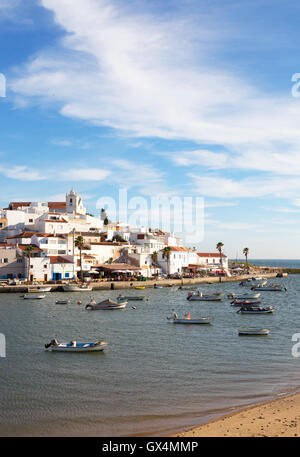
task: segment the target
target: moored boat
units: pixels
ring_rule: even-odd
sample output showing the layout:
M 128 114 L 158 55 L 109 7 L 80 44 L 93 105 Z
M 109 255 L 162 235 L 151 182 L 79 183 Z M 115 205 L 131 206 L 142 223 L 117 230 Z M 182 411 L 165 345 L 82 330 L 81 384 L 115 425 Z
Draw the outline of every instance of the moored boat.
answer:
M 274 307 L 272 306 L 266 307 L 262 307 L 254 305 L 243 305 L 237 312 L 237 313 L 244 314 L 269 314 L 274 312 Z
M 198 291 L 199 292 L 190 292 L 187 297 L 187 300 L 192 301 L 221 301 L 222 299 L 223 298 L 219 295 L 213 294 L 208 294 L 204 295 L 202 292 Z
M 262 303 L 261 301 L 257 301 L 243 300 L 233 300 L 231 303 L 232 306 L 238 306 L 253 305 L 258 305 Z
M 169 321 L 175 324 L 211 324 L 212 318 L 206 317 L 196 318 L 192 319 L 191 317 L 191 313 L 190 312 L 187 314 L 182 318 L 178 318 L 178 316 L 176 312 L 174 312 L 172 316 L 166 318 L 169 320 Z
M 69 304 L 70 302 L 70 300 L 56 300 L 56 302 L 54 303 L 59 304 Z
M 87 285 L 73 284 L 70 284 L 66 285 L 62 285 L 63 291 L 68 292 L 77 292 L 92 291 L 92 287 Z
M 55 352 L 94 352 L 103 351 L 105 347 L 110 343 L 102 341 L 88 342 L 83 342 L 71 341 L 67 343 L 59 343 L 56 339 L 52 339 L 49 344 L 45 344 L 45 349 Z
M 281 285 L 277 284 L 269 284 L 271 285 L 259 286 L 252 287 L 252 290 L 257 291 L 287 291 L 287 288 Z
M 103 301 L 98 303 L 97 304 L 95 300 L 91 300 L 85 307 L 85 309 L 90 310 L 108 310 L 119 309 L 123 309 L 127 306 L 127 301 L 121 301 L 123 302 L 117 301 L 117 302 L 110 299 L 107 299 Z
M 31 286 L 33 287 L 28 286 L 27 292 L 30 293 L 39 293 L 50 292 L 52 290 L 52 286 Z
M 145 289 L 145 286 L 136 286 L 135 289 Z
M 228 296 L 227 297 L 231 299 L 244 300 L 250 300 L 257 299 L 259 298 L 261 294 L 259 293 L 255 293 L 254 292 L 250 293 L 238 294 L 234 293 L 228 294 Z
M 143 296 L 127 296 L 119 295 L 117 298 L 118 301 L 122 300 L 125 301 L 140 301 L 144 300 L 145 297 Z
M 250 328 L 248 329 L 238 329 L 238 334 L 240 335 L 257 336 L 264 336 L 269 334 L 270 332 L 270 330 L 268 329 L 264 329 Z
M 38 300 L 42 299 L 46 297 L 45 295 L 38 295 L 32 294 L 34 295 L 25 294 L 23 297 L 23 299 L 35 300 L 38 299 Z

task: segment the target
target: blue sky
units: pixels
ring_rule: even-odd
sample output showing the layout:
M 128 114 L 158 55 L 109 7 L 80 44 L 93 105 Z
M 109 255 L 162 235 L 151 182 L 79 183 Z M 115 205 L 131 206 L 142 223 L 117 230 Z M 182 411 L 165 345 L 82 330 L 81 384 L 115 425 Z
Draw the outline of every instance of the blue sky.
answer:
M 238 1 L 208 0 L 138 0 L 0 0 L 0 71 L 6 78 L 6 98 L 0 97 L 0 206 L 5 207 L 9 201 L 28 200 L 61 200 L 72 187 L 82 195 L 89 211 L 97 215 L 96 201 L 103 196 L 117 198 L 119 189 L 127 188 L 129 197 L 142 197 L 148 200 L 155 195 L 203 198 L 205 203 L 204 237 L 192 241 L 203 251 L 214 250 L 216 243 L 222 241 L 227 254 L 232 257 L 240 256 L 244 247 L 249 247 L 251 258 L 300 258 L 300 98 L 292 96 L 292 75 L 300 71 L 299 23 L 300 5 L 299 1 L 267 0 Z

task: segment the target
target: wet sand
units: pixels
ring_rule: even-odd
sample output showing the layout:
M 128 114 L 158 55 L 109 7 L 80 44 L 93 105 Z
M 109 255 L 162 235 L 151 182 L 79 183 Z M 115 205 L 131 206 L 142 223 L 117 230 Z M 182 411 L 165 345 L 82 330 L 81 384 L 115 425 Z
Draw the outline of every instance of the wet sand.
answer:
M 253 406 L 225 416 L 194 428 L 190 430 L 173 435 L 177 437 L 300 437 L 300 393 L 295 394 L 283 397 L 258 405 Z

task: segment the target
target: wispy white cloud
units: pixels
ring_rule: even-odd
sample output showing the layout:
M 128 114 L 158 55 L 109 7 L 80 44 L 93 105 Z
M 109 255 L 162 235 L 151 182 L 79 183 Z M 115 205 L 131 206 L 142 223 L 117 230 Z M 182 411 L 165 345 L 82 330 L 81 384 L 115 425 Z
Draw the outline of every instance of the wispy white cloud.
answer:
M 108 177 L 110 175 L 110 171 L 109 170 L 93 168 L 89 169 L 79 168 L 77 169 L 67 169 L 66 171 L 60 172 L 59 176 L 59 180 L 60 179 L 68 181 L 101 181 Z
M 8 178 L 19 180 L 28 181 L 35 181 L 42 180 L 46 179 L 44 174 L 37 170 L 32 169 L 26 166 L 20 165 L 13 166 L 7 165 L 8 166 L 0 165 L 0 174 Z
M 189 173 L 188 175 L 192 181 L 196 191 L 203 197 L 215 197 L 227 199 L 228 198 L 251 198 L 264 197 L 293 198 L 295 194 L 300 193 L 300 180 L 296 177 L 290 177 L 287 181 L 286 177 L 275 177 L 277 178 L 262 176 L 235 179 L 213 175 L 198 175 L 194 173 Z

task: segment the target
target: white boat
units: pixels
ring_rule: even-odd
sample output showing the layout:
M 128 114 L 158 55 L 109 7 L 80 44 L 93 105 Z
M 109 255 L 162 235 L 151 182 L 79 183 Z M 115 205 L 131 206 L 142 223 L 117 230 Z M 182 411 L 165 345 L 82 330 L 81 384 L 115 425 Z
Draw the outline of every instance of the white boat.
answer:
M 92 291 L 92 287 L 91 286 L 75 284 L 71 284 L 67 285 L 62 285 L 63 291 L 68 292 L 79 292 L 88 291 Z
M 54 303 L 59 304 L 69 304 L 70 302 L 70 300 L 56 300 L 56 302 Z
M 124 300 L 122 301 L 127 301 L 131 300 L 132 301 L 140 301 L 144 300 L 144 296 L 124 296 L 120 294 L 117 298 L 118 301 Z
M 23 297 L 23 299 L 27 299 L 32 300 L 39 299 L 39 300 L 44 298 L 47 296 L 43 295 L 31 295 L 25 294 Z
M 257 291 L 286 291 L 287 289 L 281 285 L 275 284 L 269 284 L 271 285 L 263 286 L 256 286 L 252 288 L 252 290 Z
M 191 317 L 191 313 L 186 314 L 184 317 L 185 318 L 178 318 L 177 314 L 174 312 L 172 316 L 167 318 L 169 321 L 175 324 L 211 324 L 211 322 L 212 318 L 206 317 L 199 318 L 193 319 Z
M 28 290 L 28 293 L 41 293 L 50 292 L 52 290 L 52 286 L 34 286 L 30 287 L 29 285 L 27 292 Z
M 261 293 L 250 293 L 238 294 L 232 293 L 227 296 L 227 297 L 231 299 L 243 300 L 247 300 L 251 299 L 252 300 L 257 299 L 260 297 Z
M 107 310 L 120 309 L 124 309 L 127 305 L 127 301 L 119 302 L 121 301 L 116 302 L 110 299 L 108 299 L 96 304 L 96 300 L 92 300 L 86 305 L 85 309 L 90 310 Z
M 204 295 L 202 292 L 198 291 L 199 292 L 192 292 L 188 294 L 187 299 L 187 300 L 192 301 L 221 301 L 222 299 L 223 298 L 219 295 L 215 294 L 208 294 Z
M 258 336 L 267 335 L 271 332 L 270 331 L 269 329 L 262 329 L 251 328 L 247 329 L 238 329 L 238 334 L 241 335 Z
M 237 312 L 237 313 L 244 314 L 269 314 L 274 312 L 274 307 L 272 306 L 266 307 L 262 307 L 255 305 L 243 305 Z
M 57 352 L 94 352 L 103 351 L 105 347 L 110 343 L 102 341 L 88 342 L 81 342 L 71 341 L 67 343 L 58 343 L 56 339 L 53 339 L 49 344 L 45 344 L 45 349 L 50 351 Z
M 263 286 L 267 284 L 267 280 L 265 280 L 257 278 L 248 278 L 250 279 L 243 280 L 239 285 L 246 287 L 252 287 L 261 285 Z

